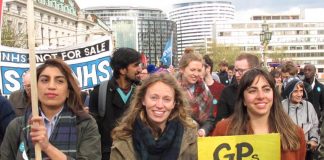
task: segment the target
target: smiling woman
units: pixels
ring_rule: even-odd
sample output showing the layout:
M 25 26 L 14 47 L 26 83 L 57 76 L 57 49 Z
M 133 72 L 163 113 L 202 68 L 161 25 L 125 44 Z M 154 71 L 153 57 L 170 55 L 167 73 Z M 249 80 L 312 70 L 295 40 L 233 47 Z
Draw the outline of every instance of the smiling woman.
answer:
M 131 105 L 117 126 L 112 132 L 113 144 L 110 157 L 111 160 L 130 159 L 139 159 L 143 160 L 160 159 L 184 159 L 188 160 L 197 159 L 197 134 L 196 127 L 187 110 L 188 106 L 185 96 L 177 82 L 170 74 L 164 73 L 157 73 L 152 75 L 149 79 L 144 80 L 141 86 L 138 87 L 134 96 L 130 104 Z
M 228 118 L 217 123 L 216 128 L 214 131 L 213 135 L 217 136 L 234 135 L 257 134 L 280 133 L 281 145 L 281 159 L 286 160 L 286 159 L 303 160 L 305 159 L 306 149 L 306 145 L 303 130 L 296 125 L 284 111 L 280 99 L 280 95 L 275 90 L 275 83 L 273 78 L 266 72 L 260 69 L 251 69 L 245 73 L 240 81 L 237 100 L 236 101 L 234 114 Z
M 1 148 L 1 160 L 24 159 L 31 159 L 35 158 L 34 144 L 37 143 L 39 144 L 43 154 L 43 158 L 55 160 L 70 159 L 92 159 L 96 160 L 101 159 L 100 148 L 100 138 L 97 126 L 94 119 L 84 111 L 77 80 L 73 77 L 72 72 L 68 65 L 61 60 L 57 59 L 49 59 L 37 68 L 37 86 L 40 108 L 39 117 L 31 117 L 31 106 L 24 116 L 14 119 L 8 127 Z
M 192 117 L 199 125 L 198 136 L 207 136 L 214 127 L 215 123 L 215 118 L 213 114 L 216 105 L 213 101 L 213 96 L 210 91 L 208 87 L 201 77 L 204 63 L 201 55 L 193 52 L 193 50 L 187 49 L 185 53 L 182 57 L 179 63 L 179 72 L 176 76 L 178 81 L 186 92 L 186 98 L 189 102 L 191 107 L 192 113 Z

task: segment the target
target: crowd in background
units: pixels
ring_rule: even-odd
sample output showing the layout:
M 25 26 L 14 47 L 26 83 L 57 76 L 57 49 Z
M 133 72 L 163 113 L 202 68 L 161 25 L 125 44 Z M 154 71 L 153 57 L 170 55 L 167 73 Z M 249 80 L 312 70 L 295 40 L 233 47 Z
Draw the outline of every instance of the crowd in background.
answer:
M 119 48 L 113 53 L 110 65 L 114 71 L 111 79 L 100 83 L 89 92 L 81 90 L 76 79 L 67 64 L 59 59 L 50 59 L 37 68 L 37 86 L 40 112 L 38 117 L 31 116 L 31 100 L 30 71 L 23 74 L 23 89 L 12 92 L 8 100 L 0 95 L 0 159 L 23 159 L 35 157 L 34 144 L 39 143 L 44 157 L 52 159 L 145 159 L 197 159 L 197 137 L 255 134 L 280 133 L 281 147 L 281 159 L 308 160 L 324 158 L 324 126 L 323 122 L 324 92 L 324 87 L 316 78 L 316 66 L 306 63 L 303 69 L 289 60 L 275 67 L 268 68 L 262 67 L 257 56 L 250 54 L 241 54 L 236 57 L 234 64 L 229 64 L 224 60 L 218 64 L 219 71 L 215 72 L 216 65 L 209 56 L 196 53 L 193 48 L 186 48 L 176 68 L 169 66 L 142 65 L 141 56 L 136 50 L 128 48 Z

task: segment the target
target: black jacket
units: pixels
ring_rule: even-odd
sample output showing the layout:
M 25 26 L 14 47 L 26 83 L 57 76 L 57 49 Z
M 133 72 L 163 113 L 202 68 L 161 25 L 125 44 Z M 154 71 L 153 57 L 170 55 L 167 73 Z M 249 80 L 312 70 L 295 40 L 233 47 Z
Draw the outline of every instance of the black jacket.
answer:
M 235 101 L 238 94 L 238 85 L 235 81 L 235 83 L 228 85 L 230 86 L 225 87 L 221 94 L 219 102 L 218 109 L 216 117 L 216 123 L 224 118 L 226 118 L 230 116 L 234 111 Z
M 112 145 L 111 131 L 113 130 L 116 125 L 116 121 L 120 118 L 129 106 L 131 97 L 134 92 L 134 88 L 131 92 L 132 92 L 130 96 L 125 104 L 117 91 L 118 86 L 117 82 L 115 78 L 112 78 L 108 83 L 106 99 L 106 106 L 105 113 L 104 117 L 100 117 L 98 114 L 98 107 L 99 87 L 100 85 L 95 86 L 93 91 L 92 91 L 90 95 L 89 106 L 89 110 L 90 112 L 96 120 L 98 125 L 99 131 L 101 135 L 102 153 L 102 159 L 109 159 L 110 155 L 110 149 Z
M 316 112 L 318 116 L 318 119 L 321 120 L 323 110 L 324 104 L 324 85 L 320 83 L 316 78 L 315 80 L 315 84 L 313 89 L 312 90 L 312 94 L 309 94 L 308 97 L 308 101 L 312 103 Z
M 15 118 L 15 114 L 10 103 L 5 97 L 1 96 L 0 97 L 0 145 L 1 145 L 6 129 L 9 123 Z

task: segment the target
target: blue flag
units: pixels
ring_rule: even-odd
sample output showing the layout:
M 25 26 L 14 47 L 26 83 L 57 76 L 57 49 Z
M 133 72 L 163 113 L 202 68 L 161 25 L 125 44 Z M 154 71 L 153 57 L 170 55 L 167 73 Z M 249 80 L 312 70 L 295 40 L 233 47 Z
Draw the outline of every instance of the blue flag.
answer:
M 162 61 L 163 65 L 165 65 L 169 67 L 172 63 L 172 54 L 173 56 L 172 49 L 172 43 L 173 45 L 172 40 L 173 42 L 172 36 L 173 38 L 172 33 L 170 38 L 167 42 L 165 46 L 164 51 L 161 58 L 161 63 Z

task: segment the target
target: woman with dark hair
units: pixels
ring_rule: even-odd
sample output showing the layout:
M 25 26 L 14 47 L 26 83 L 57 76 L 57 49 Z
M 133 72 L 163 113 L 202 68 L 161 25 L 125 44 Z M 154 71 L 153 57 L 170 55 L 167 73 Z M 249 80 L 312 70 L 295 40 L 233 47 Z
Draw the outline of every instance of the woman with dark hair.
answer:
M 48 158 L 53 160 L 74 159 L 89 159 L 94 160 L 101 159 L 100 146 L 100 137 L 96 123 L 94 119 L 84 111 L 83 104 L 80 94 L 80 89 L 76 80 L 73 76 L 72 71 L 66 63 L 59 59 L 49 59 L 37 68 L 37 85 L 39 105 L 39 117 L 32 117 L 30 108 L 24 115 L 13 120 L 8 127 L 1 148 L 1 160 L 26 159 L 31 159 L 35 158 L 34 144 L 38 143 L 41 149 L 44 159 Z
M 147 79 L 143 81 L 142 85 L 138 87 L 128 109 L 117 126 L 112 132 L 113 144 L 110 157 L 111 160 L 132 159 L 144 160 L 165 159 L 171 160 L 182 159 L 188 160 L 197 159 L 197 135 L 196 124 L 194 124 L 187 109 L 189 108 L 185 96 L 177 82 L 169 73 L 154 73 Z
M 281 73 L 278 69 L 274 69 L 270 71 L 270 75 L 274 78 L 275 82 L 276 89 L 279 93 L 279 95 L 281 95 L 283 83 L 282 82 Z
M 259 134 L 280 133 L 281 145 L 281 159 L 286 160 L 304 160 L 306 152 L 306 145 L 303 130 L 296 125 L 284 111 L 280 99 L 280 95 L 275 90 L 275 86 L 274 79 L 266 72 L 260 69 L 251 69 L 244 74 L 240 82 L 238 96 L 235 105 L 235 111 L 232 116 L 219 122 L 216 127 L 215 133 L 213 135 L 217 136 L 234 135 Z

